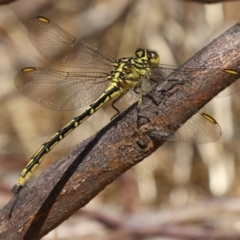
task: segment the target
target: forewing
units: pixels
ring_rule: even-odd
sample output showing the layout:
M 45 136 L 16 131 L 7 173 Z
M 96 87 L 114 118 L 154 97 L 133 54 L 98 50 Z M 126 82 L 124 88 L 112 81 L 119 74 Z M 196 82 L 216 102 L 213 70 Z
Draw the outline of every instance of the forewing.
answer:
M 91 45 L 77 39 L 72 36 L 65 31 L 53 22 L 43 17 L 37 17 L 30 20 L 27 25 L 30 40 L 43 57 L 50 61 L 63 66 L 78 68 L 88 68 L 101 69 L 106 70 L 111 68 L 114 61 L 115 63 L 115 59 L 105 52 L 99 50 Z
M 66 72 L 58 71 L 42 68 L 26 68 L 19 72 L 15 79 L 15 84 L 19 91 L 31 99 L 39 103 L 43 106 L 51 109 L 58 110 L 67 110 L 74 109 L 85 106 L 90 103 L 98 97 L 105 89 L 109 82 L 106 78 L 106 73 L 88 73 Z
M 174 66 L 161 64 L 156 68 L 151 69 L 151 71 L 150 78 L 154 81 L 159 83 L 160 84 L 164 81 L 175 81 L 180 83 L 181 81 L 181 75 L 183 74 L 187 74 L 195 72 L 195 73 L 199 72 L 203 72 L 206 76 L 205 80 L 206 79 L 210 81 L 208 78 L 208 74 L 220 74 L 218 73 L 230 74 L 234 75 L 240 78 L 240 73 L 239 69 L 234 69 L 228 68 L 230 69 L 220 68 L 180 68 L 176 66 Z M 235 93 L 240 92 L 240 83 L 239 79 L 232 84 L 217 95 L 217 97 L 223 97 L 231 95 Z M 173 79 L 171 76 L 172 73 L 175 73 Z

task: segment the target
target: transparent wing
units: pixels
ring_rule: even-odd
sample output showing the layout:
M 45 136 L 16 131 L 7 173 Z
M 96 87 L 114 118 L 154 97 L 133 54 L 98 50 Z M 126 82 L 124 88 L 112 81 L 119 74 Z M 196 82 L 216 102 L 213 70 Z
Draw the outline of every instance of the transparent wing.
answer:
M 85 106 L 97 98 L 105 89 L 109 82 L 106 78 L 106 73 L 84 73 L 64 72 L 58 71 L 42 68 L 26 68 L 19 72 L 15 79 L 15 84 L 18 90 L 25 95 L 31 99 L 39 103 L 43 106 L 51 109 L 58 110 L 67 110 L 74 109 Z
M 187 142 L 194 143 L 203 143 L 212 142 L 218 140 L 221 136 L 222 132 L 220 127 L 216 121 L 210 116 L 206 114 L 201 112 L 197 112 L 171 136 L 167 136 L 163 133 L 159 135 L 162 140 L 175 141 Z M 218 68 L 211 69 L 189 68 L 179 69 L 178 67 L 166 65 L 160 65 L 159 68 L 155 69 L 151 72 L 150 78 L 143 82 L 146 83 L 143 85 L 144 91 L 154 90 L 154 88 L 165 81 L 175 81 L 181 83 L 181 75 L 191 73 L 189 72 L 204 71 L 206 74 L 206 79 L 210 72 L 223 72 L 226 70 Z M 183 108 L 180 104 L 176 104 L 168 100 L 167 105 L 169 109 Z M 165 122 L 170 122 L 170 120 L 164 112 L 161 112 Z M 165 96 L 158 96 L 154 95 L 155 98 L 163 99 Z M 174 75 L 175 79 L 170 76 L 174 71 L 175 73 Z M 151 93 L 154 94 L 154 91 Z
M 77 68 L 86 68 L 84 67 L 99 69 L 109 69 L 112 67 L 112 63 L 115 62 L 115 59 L 105 52 L 98 49 L 89 44 L 83 42 L 75 38 L 69 34 L 53 22 L 43 17 L 37 17 L 32 19 L 28 22 L 27 27 L 30 39 L 37 50 L 41 53 L 43 57 L 50 61 L 60 65 L 65 66 Z
M 140 96 L 141 93 L 142 95 L 142 96 L 148 93 L 152 90 L 154 90 L 158 83 L 153 81 L 150 79 L 146 77 L 144 77 L 141 82 L 142 83 L 140 86 L 136 86 L 136 88 L 130 90 L 118 100 L 116 102 L 114 105 L 117 109 L 121 112 L 125 110 L 131 105 L 139 100 Z
M 151 77 L 154 81 L 159 83 L 160 84 L 167 79 L 167 81 L 180 81 L 181 77 L 179 77 L 183 74 L 186 75 L 193 72 L 196 73 L 200 72 L 204 72 L 206 76 L 207 81 L 208 79 L 208 74 L 213 74 L 213 73 L 217 74 L 220 73 L 231 74 L 239 77 L 240 79 L 240 73 L 239 69 L 235 69 L 215 68 L 180 68 L 176 66 L 175 66 L 160 64 L 157 68 L 151 69 Z M 223 97 L 231 95 L 235 93 L 240 92 L 240 83 L 239 79 L 225 89 L 220 93 L 219 93 L 217 97 Z M 178 75 L 177 80 L 168 76 L 175 72 Z
M 239 79 L 233 83 L 228 87 L 224 89 L 224 90 L 217 95 L 217 97 L 225 97 L 231 95 L 235 93 L 240 92 L 240 83 Z
M 216 141 L 221 137 L 222 133 L 221 129 L 217 122 L 210 116 L 204 113 L 198 112 L 194 115 L 184 124 L 172 135 L 168 135 L 167 133 L 163 132 L 154 132 L 150 133 L 152 137 L 153 137 L 159 140 L 172 141 L 176 141 L 192 143 L 207 143 L 211 142 Z M 167 121 L 167 119 L 164 120 Z
M 176 141 L 194 143 L 205 143 L 217 141 L 221 137 L 222 133 L 221 128 L 215 119 L 205 113 L 198 112 L 194 115 L 185 123 L 171 136 L 167 136 L 163 133 L 158 135 L 161 140 L 172 141 Z M 136 91 L 131 90 L 125 95 L 118 100 L 114 105 L 120 111 L 124 111 L 129 105 L 134 103 L 138 101 L 139 96 L 138 92 L 141 89 L 136 89 Z M 142 90 L 143 94 L 147 93 L 157 84 L 146 79 L 146 81 L 143 81 Z M 182 106 L 174 104 L 168 100 L 167 102 L 168 106 L 172 109 L 177 108 L 183 108 Z M 163 111 L 162 114 L 165 122 L 170 122 L 170 120 Z
M 200 143 L 205 143 L 217 141 L 221 137 L 222 133 L 221 128 L 217 122 L 214 119 L 208 115 L 204 113 L 199 112 L 194 115 L 185 123 L 171 136 L 166 140 L 171 141 L 179 141 L 183 142 Z
M 138 101 L 139 96 L 132 90 L 128 91 L 125 95 L 121 96 L 119 100 L 118 100 L 114 103 L 114 107 L 115 107 L 121 112 L 125 111 L 126 109 L 134 103 Z

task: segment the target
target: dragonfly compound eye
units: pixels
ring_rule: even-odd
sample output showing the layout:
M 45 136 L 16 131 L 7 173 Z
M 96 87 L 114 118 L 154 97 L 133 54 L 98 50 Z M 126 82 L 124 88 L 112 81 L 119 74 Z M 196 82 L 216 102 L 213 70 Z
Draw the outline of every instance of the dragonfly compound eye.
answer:
M 157 67 L 159 65 L 160 61 L 160 57 L 158 53 L 154 51 L 148 51 L 147 56 L 149 60 L 151 68 L 152 67 Z

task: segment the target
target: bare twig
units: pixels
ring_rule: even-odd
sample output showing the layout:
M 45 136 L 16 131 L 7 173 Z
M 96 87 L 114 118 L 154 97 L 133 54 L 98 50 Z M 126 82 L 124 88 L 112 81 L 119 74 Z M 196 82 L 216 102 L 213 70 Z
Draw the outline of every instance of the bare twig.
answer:
M 160 93 L 168 92 L 167 100 L 176 105 L 182 104 L 179 108 L 169 109 L 165 101 L 161 101 L 159 105 L 153 104 L 152 98 L 145 98 L 141 113 L 145 116 L 139 125 L 137 119 L 138 112 L 136 106 L 133 106 L 92 137 L 80 144 L 66 156 L 53 164 L 36 180 L 28 183 L 0 212 L 0 239 L 39 239 L 67 219 L 80 208 L 84 206 L 104 188 L 121 174 L 151 154 L 163 143 L 157 134 L 151 135 L 152 132 L 157 133 L 171 134 L 182 124 L 219 92 L 238 78 L 230 74 L 210 72 L 207 79 L 204 72 L 199 71 L 186 74 L 174 73 L 174 78 L 186 83 L 178 86 L 173 80 L 162 84 Z M 236 68 L 240 65 L 239 55 L 240 51 L 240 24 L 237 24 L 219 37 L 187 62 L 183 67 L 200 67 L 209 68 L 213 67 Z M 16 204 L 10 215 L 14 200 Z

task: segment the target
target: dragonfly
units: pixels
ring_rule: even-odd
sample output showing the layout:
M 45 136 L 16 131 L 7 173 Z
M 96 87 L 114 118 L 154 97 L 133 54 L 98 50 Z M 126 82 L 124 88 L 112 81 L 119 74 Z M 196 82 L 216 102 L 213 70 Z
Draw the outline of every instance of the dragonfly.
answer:
M 181 71 L 178 67 L 160 64 L 160 59 L 159 54 L 155 51 L 140 48 L 136 50 L 134 57 L 116 59 L 106 52 L 99 49 L 72 36 L 52 21 L 44 17 L 35 17 L 28 22 L 27 27 L 30 39 L 33 44 L 43 57 L 54 63 L 65 67 L 82 68 L 87 71 L 75 72 L 67 72 L 38 67 L 28 67 L 21 70 L 17 75 L 15 79 L 15 84 L 18 90 L 25 95 L 45 107 L 56 110 L 69 110 L 87 106 L 85 110 L 79 115 L 75 117 L 40 147 L 30 159 L 22 171 L 14 188 L 14 191 L 19 191 L 41 163 L 46 155 L 65 137 L 93 114 L 108 102 L 112 101 L 112 107 L 119 113 L 136 101 L 140 109 L 143 96 L 156 87 L 161 81 L 165 81 L 170 74 L 178 70 Z M 221 136 L 221 129 L 215 119 L 205 113 L 198 112 L 191 118 L 175 133 L 167 140 L 173 140 L 199 143 L 217 141 Z M 239 71 L 232 69 L 219 69 L 212 70 L 215 71 L 222 71 L 228 74 L 239 75 Z M 186 68 L 182 71 L 196 71 L 196 69 Z M 197 132 L 193 138 L 190 133 Z

